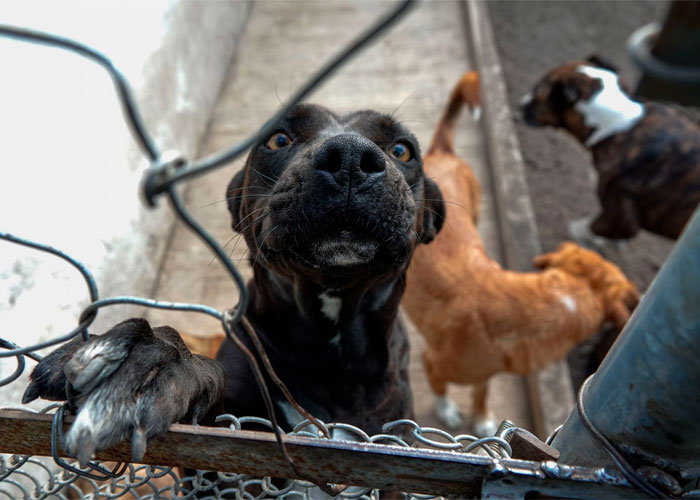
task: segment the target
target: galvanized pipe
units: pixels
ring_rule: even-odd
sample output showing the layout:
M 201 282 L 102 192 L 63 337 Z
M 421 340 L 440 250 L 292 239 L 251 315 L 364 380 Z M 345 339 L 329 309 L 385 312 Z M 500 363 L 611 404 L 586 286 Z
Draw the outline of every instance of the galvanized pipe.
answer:
M 595 427 L 625 456 L 638 464 L 638 459 L 650 465 L 677 472 L 680 477 L 688 479 L 700 476 L 700 211 L 696 211 L 673 251 L 653 282 L 619 338 L 582 395 L 586 411 Z M 551 445 L 561 452 L 560 463 L 593 466 L 615 466 L 610 456 L 592 437 L 582 423 L 575 407 Z

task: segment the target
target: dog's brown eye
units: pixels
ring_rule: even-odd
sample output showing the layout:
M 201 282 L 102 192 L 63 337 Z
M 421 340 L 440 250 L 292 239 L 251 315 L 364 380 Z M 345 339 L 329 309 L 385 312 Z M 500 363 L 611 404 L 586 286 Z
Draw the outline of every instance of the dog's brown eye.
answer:
M 399 142 L 390 147 L 390 154 L 402 162 L 408 162 L 412 157 L 410 148 L 406 144 Z
M 266 144 L 269 149 L 274 150 L 278 150 L 283 148 L 289 146 L 292 142 L 291 138 L 286 134 L 282 132 L 279 132 L 272 135 L 268 140 Z

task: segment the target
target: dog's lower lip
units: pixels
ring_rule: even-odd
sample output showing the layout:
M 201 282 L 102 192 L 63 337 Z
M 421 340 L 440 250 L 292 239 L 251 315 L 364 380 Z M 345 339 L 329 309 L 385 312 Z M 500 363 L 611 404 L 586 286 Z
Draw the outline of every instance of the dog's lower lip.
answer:
M 359 238 L 350 231 L 341 231 L 337 237 L 325 238 L 319 240 L 311 247 L 311 253 L 316 261 L 323 266 L 342 267 L 347 267 L 369 263 L 375 256 L 379 246 L 378 242 L 374 240 L 365 238 Z

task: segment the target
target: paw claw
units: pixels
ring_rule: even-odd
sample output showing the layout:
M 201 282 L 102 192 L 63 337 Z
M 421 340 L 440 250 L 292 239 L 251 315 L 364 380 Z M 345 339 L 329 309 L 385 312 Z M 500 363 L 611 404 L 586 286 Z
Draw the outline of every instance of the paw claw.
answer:
M 93 459 L 95 450 L 95 443 L 92 434 L 88 431 L 84 431 L 76 440 L 76 457 L 81 467 L 83 468 L 87 467 L 88 463 Z
M 145 454 L 147 447 L 147 437 L 145 429 L 142 427 L 136 427 L 133 432 L 131 442 L 131 462 L 140 462 Z
M 31 382 L 27 387 L 25 391 L 21 400 L 22 404 L 26 404 L 31 402 L 35 400 L 40 396 L 40 392 L 38 387 L 35 382 Z

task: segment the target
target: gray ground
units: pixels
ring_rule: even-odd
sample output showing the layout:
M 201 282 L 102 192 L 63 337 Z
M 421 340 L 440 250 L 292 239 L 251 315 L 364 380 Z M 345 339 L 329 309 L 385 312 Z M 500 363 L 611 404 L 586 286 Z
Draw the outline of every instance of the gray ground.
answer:
M 240 46 L 238 59 L 222 92 L 219 105 L 203 147 L 203 154 L 214 152 L 242 138 L 258 127 L 319 64 L 374 19 L 387 4 L 372 2 L 335 2 L 259 2 L 255 4 Z M 425 149 L 451 87 L 462 73 L 471 68 L 468 58 L 462 6 L 457 2 L 422 3 L 396 29 L 343 69 L 309 100 L 342 112 L 362 108 L 370 108 L 396 114 L 416 135 Z M 165 300 L 190 301 L 225 308 L 235 304 L 234 286 L 200 243 L 179 227 L 174 235 L 155 296 Z M 194 181 L 187 188 L 186 197 L 195 214 L 223 244 L 233 237 L 224 200 L 226 183 L 242 165 L 238 163 Z M 532 427 L 520 378 L 504 375 L 493 379 L 490 402 L 498 417 L 510 418 L 523 427 Z M 412 354 L 411 374 L 417 418 L 422 425 L 439 425 L 431 411 L 432 399 L 420 360 L 424 340 L 411 328 Z M 456 138 L 458 150 L 472 165 L 483 184 L 487 182 L 479 127 L 465 117 Z M 187 332 L 205 335 L 220 330 L 215 321 L 191 315 L 179 315 L 175 320 L 167 313 L 155 312 L 151 317 L 155 323 L 171 322 Z M 491 255 L 498 257 L 492 200 L 484 195 L 481 231 Z M 244 243 L 235 238 L 226 247 L 246 270 Z M 469 408 L 469 388 L 451 387 L 450 392 L 466 412 Z M 483 193 L 491 192 L 485 184 Z

